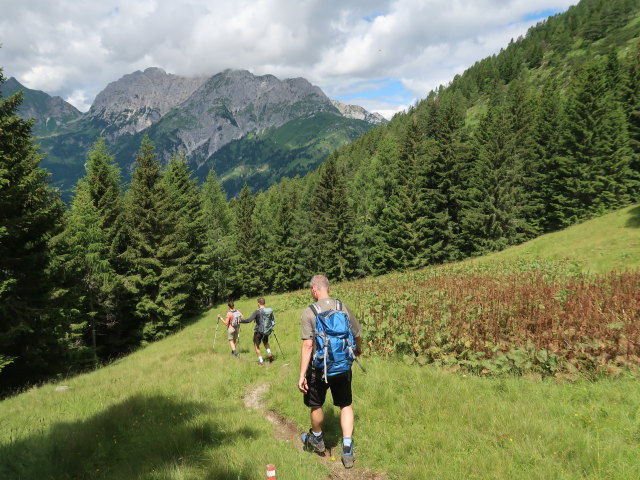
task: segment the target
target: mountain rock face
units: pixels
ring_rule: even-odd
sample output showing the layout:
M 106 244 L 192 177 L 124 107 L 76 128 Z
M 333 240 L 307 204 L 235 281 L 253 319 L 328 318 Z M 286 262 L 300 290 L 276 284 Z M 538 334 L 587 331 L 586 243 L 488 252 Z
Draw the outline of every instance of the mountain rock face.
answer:
M 305 117 L 323 112 L 340 116 L 340 113 L 322 91 L 304 79 L 300 78 L 281 81 L 272 75 L 256 76 L 245 70 L 227 70 L 210 78 L 186 101 L 162 120 L 157 129 L 170 129 L 179 140 L 174 150 L 182 150 L 188 159 L 197 151 L 197 166 L 201 166 L 201 161 L 209 157 L 229 142 L 240 139 L 251 132 L 259 132 L 272 127 L 279 127 L 296 118 Z
M 21 90 L 23 91 L 23 101 L 19 109 L 19 113 L 22 118 L 34 118 L 34 134 L 40 136 L 48 134 L 55 131 L 62 125 L 66 124 L 75 120 L 82 116 L 82 113 L 73 106 L 58 96 L 51 97 L 43 91 L 29 89 L 18 82 L 15 78 L 11 77 L 0 87 L 3 97 L 8 97 Z
M 21 115 L 36 117 L 36 126 L 41 124 L 48 128 L 35 128 L 34 132 L 46 154 L 43 165 L 51 171 L 53 183 L 68 195 L 77 181 L 84 173 L 84 164 L 88 150 L 99 136 L 104 136 L 123 172 L 125 183 L 132 170 L 143 135 L 148 135 L 155 145 L 157 154 L 166 163 L 173 155 L 180 154 L 190 163 L 198 178 L 205 178 L 209 169 L 213 168 L 229 189 L 227 194 L 235 195 L 245 182 L 256 188 L 265 188 L 285 176 L 304 173 L 319 164 L 331 151 L 361 135 L 380 121 L 379 116 L 368 112 L 360 107 L 335 104 L 318 88 L 302 78 L 280 80 L 272 75 L 257 76 L 245 70 L 226 70 L 210 77 L 187 78 L 167 73 L 158 67 L 125 75 L 99 93 L 88 113 L 82 114 L 61 99 L 52 98 L 43 92 L 29 91 L 16 82 L 9 85 L 12 90 L 21 88 L 26 91 Z M 59 112 L 54 129 L 47 127 L 53 112 Z M 293 171 L 287 164 L 295 164 Z
M 189 98 L 208 78 L 204 77 L 188 78 L 170 74 L 159 68 L 147 68 L 144 72 L 138 71 L 124 76 L 120 79 L 107 85 L 105 89 L 98 94 L 88 113 L 89 118 L 102 121 L 108 126 L 105 130 L 106 138 L 114 139 L 124 134 L 135 134 L 147 128 L 159 120 L 167 113 Z
M 380 124 L 388 122 L 383 116 L 378 113 L 373 113 L 369 112 L 362 107 L 357 105 L 347 105 L 335 100 L 331 100 L 332 104 L 338 109 L 343 116 L 354 119 L 362 120 L 372 124 Z

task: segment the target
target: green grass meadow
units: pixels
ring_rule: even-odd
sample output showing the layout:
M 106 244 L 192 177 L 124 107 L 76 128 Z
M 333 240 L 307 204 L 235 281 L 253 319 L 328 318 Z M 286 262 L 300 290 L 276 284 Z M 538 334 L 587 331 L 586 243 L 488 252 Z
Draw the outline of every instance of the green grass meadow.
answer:
M 275 440 L 274 427 L 259 412 L 246 409 L 241 398 L 255 386 L 269 380 L 271 387 L 265 398 L 268 407 L 295 421 L 301 431 L 308 429 L 308 412 L 297 389 L 300 338 L 299 315 L 311 300 L 307 290 L 266 298 L 277 314 L 277 335 L 284 352 L 284 359 L 274 338 L 271 343 L 278 360 L 267 368 L 258 366 L 250 342 L 252 327 L 244 325 L 240 340 L 241 359 L 231 358 L 223 327 L 219 328 L 214 353 L 215 313 L 225 313 L 222 306 L 204 314 L 180 332 L 101 369 L 36 387 L 0 402 L 0 480 L 78 479 L 221 480 L 257 480 L 266 478 L 265 465 L 276 464 L 278 480 L 334 479 L 323 464 L 291 443 Z M 630 374 L 590 381 L 583 378 L 573 382 L 535 376 L 482 378 L 427 366 L 407 365 L 400 359 L 378 357 L 365 353 L 362 359 L 367 374 L 354 367 L 354 390 L 356 470 L 384 473 L 391 479 L 640 479 L 640 390 L 637 377 Z M 640 209 L 637 205 L 493 256 L 501 261 L 532 255 L 555 259 L 574 258 L 592 271 L 640 265 Z M 326 408 L 325 437 L 329 447 L 340 443 L 339 409 Z M 246 316 L 255 308 L 255 299 L 236 302 Z M 343 301 L 349 303 L 349 283 L 337 287 Z M 592 235 L 571 232 L 592 227 Z M 70 390 L 55 391 L 59 385 L 68 385 Z

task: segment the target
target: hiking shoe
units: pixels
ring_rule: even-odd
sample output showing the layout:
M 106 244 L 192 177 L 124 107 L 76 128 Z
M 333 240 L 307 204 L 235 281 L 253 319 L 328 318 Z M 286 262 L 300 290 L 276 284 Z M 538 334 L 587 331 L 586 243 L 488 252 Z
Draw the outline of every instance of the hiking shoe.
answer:
M 342 458 L 342 462 L 345 468 L 352 468 L 353 466 L 355 457 L 354 453 L 353 444 L 353 440 L 351 444 L 349 447 L 347 447 L 343 445 Z
M 263 361 L 257 361 L 257 364 L 261 366 L 265 366 L 265 362 Z
M 270 362 L 273 362 L 274 361 L 274 357 L 273 354 L 270 354 L 268 358 L 269 363 Z
M 239 353 L 235 352 L 231 352 L 231 355 L 237 358 L 239 357 Z
M 304 433 L 300 436 L 304 446 L 305 451 L 320 453 L 325 452 L 325 447 L 322 434 L 318 437 L 315 436 L 310 429 L 308 433 Z

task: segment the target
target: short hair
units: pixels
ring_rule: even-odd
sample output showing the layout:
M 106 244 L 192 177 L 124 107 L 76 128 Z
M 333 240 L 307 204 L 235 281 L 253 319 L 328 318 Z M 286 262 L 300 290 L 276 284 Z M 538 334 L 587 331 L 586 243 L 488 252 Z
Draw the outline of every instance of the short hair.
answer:
M 312 287 L 316 286 L 315 287 L 328 291 L 329 289 L 329 282 L 328 278 L 324 275 L 315 275 L 310 281 L 310 286 Z
M 262 297 L 261 297 L 257 299 L 257 303 L 261 305 L 265 305 L 265 299 Z
M 229 301 L 227 304 L 229 308 L 233 309 L 234 307 L 234 303 L 233 301 Z

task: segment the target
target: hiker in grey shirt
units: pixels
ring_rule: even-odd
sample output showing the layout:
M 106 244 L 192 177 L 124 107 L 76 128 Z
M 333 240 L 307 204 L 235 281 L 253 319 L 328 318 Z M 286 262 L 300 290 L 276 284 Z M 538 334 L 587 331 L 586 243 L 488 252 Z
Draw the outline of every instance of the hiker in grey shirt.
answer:
M 325 451 L 324 441 L 322 435 L 322 425 L 324 418 L 323 407 L 327 390 L 331 389 L 334 405 L 340 407 L 341 411 L 340 415 L 343 438 L 342 462 L 346 468 L 352 468 L 354 459 L 352 435 L 354 426 L 354 414 L 352 406 L 352 374 L 351 370 L 326 377 L 326 383 L 322 373 L 312 366 L 312 357 L 315 346 L 316 313 L 309 307 L 303 311 L 301 318 L 302 344 L 298 388 L 304 395 L 304 402 L 310 409 L 311 428 L 308 433 L 303 434 L 302 438 L 306 449 L 321 453 Z M 357 357 L 362 353 L 361 328 L 353 312 L 341 302 L 329 296 L 329 281 L 325 275 L 316 275 L 311 280 L 310 284 L 312 297 L 319 312 L 338 309 L 347 314 L 350 323 L 355 345 L 354 353 Z

